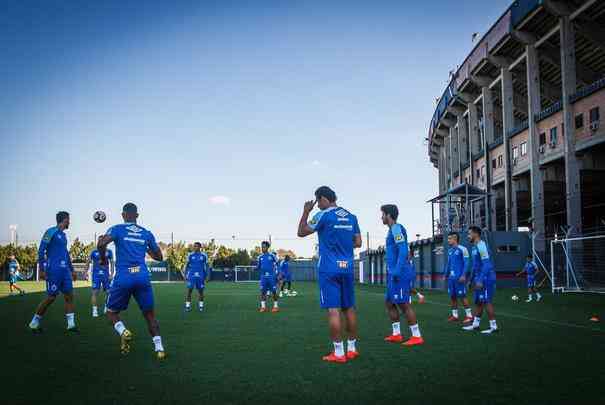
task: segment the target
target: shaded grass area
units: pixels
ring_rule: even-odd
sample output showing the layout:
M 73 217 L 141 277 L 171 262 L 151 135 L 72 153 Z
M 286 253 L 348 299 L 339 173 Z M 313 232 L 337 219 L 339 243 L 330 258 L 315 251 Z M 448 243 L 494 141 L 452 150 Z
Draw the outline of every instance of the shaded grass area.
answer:
M 546 295 L 542 303 L 511 302 L 513 292 L 525 298 L 522 290 L 501 290 L 497 292 L 496 306 L 501 333 L 489 336 L 461 331 L 460 326 L 447 323 L 448 301 L 444 293 L 428 291 L 427 304 L 415 306 L 426 345 L 410 348 L 382 342 L 391 329 L 383 305 L 383 288 L 364 286 L 357 288 L 360 335 L 358 347 L 362 355 L 358 360 L 341 365 L 323 363 L 319 358 L 332 349 L 327 335 L 325 314 L 319 310 L 317 289 L 314 283 L 295 283 L 299 296 L 283 299 L 280 314 L 258 313 L 257 284 L 209 283 L 206 293 L 206 312 L 182 312 L 184 286 L 180 284 L 154 284 L 157 312 L 168 359 L 160 364 L 153 356 L 151 339 L 134 301 L 123 317 L 127 325 L 135 334 L 134 347 L 129 357 L 119 356 L 118 337 L 105 319 L 90 317 L 89 288 L 76 289 L 77 319 L 82 334 L 74 336 L 66 334 L 61 300 L 57 301 L 43 321 L 44 335 L 31 335 L 26 327 L 42 293 L 30 293 L 23 297 L 13 296 L 0 299 L 4 354 L 0 380 L 12 389 L 3 392 L 3 403 L 12 404 L 44 402 L 48 404 L 81 402 L 111 404 L 143 404 L 211 401 L 215 403 L 437 403 L 549 403 L 591 398 L 600 401 L 605 379 L 602 372 L 605 362 L 605 329 L 602 324 L 587 321 L 592 314 L 605 315 L 605 297 L 596 295 Z M 42 283 L 23 283 L 28 291 L 44 289 Z M 0 293 L 8 289 L 7 283 L 0 283 Z

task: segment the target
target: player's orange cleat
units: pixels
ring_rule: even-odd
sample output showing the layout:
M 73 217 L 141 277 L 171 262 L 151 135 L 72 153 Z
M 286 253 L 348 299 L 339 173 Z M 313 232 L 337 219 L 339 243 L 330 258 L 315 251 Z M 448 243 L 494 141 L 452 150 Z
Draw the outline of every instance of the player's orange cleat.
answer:
M 261 312 L 267 312 L 267 309 L 265 308 L 260 308 L 259 311 L 259 312 L 263 313 Z
M 322 359 L 323 361 L 339 363 L 346 363 L 347 359 L 347 357 L 346 355 L 340 356 L 336 356 L 334 352 L 333 352 L 328 355 L 322 357 Z
M 423 295 L 419 295 L 418 298 L 418 303 L 420 304 L 424 304 L 425 302 L 425 296 Z
M 410 339 L 403 343 L 402 344 L 402 345 L 407 346 L 421 345 L 425 342 L 424 341 L 422 337 L 416 337 L 412 336 Z
M 463 321 L 463 324 L 468 324 L 472 323 L 473 319 L 473 317 L 466 316 Z
M 458 322 L 459 320 L 459 318 L 457 317 L 453 317 L 455 316 L 450 315 L 447 320 L 449 322 Z
M 355 351 L 348 351 L 346 354 L 346 358 L 349 360 L 353 360 L 360 356 L 359 352 Z
M 384 338 L 384 341 L 394 343 L 399 343 L 403 342 L 403 336 L 401 335 L 391 335 Z
M 273 307 L 271 311 L 272 313 L 276 313 L 280 311 L 278 307 Z

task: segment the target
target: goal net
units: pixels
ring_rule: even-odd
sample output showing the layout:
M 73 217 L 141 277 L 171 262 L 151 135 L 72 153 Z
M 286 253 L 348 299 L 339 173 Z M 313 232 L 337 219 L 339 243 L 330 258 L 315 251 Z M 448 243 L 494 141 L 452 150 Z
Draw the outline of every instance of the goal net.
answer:
M 551 241 L 551 266 L 552 288 L 553 292 L 594 292 L 605 293 L 605 235 L 596 236 L 572 238 Z
M 256 266 L 235 266 L 234 271 L 234 282 L 257 282 L 261 279 L 259 273 L 256 269 Z

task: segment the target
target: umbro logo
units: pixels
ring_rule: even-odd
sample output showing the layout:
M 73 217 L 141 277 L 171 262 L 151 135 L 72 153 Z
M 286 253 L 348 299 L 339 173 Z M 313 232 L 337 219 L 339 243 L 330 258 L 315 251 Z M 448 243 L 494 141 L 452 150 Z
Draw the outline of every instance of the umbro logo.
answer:
M 340 209 L 336 211 L 335 214 L 340 217 L 344 217 L 348 216 L 348 212 L 347 211 L 343 209 Z
M 137 233 L 141 232 L 142 231 L 141 228 L 140 228 L 135 225 L 131 225 L 131 226 L 126 227 L 126 229 L 132 232 Z

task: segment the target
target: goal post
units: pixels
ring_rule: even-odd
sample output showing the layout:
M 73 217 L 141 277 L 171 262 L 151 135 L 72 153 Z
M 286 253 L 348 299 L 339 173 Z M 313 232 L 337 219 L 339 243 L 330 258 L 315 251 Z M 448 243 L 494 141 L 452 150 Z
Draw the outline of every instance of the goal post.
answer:
M 605 235 L 595 236 L 551 240 L 551 268 L 552 292 L 584 292 L 605 293 Z
M 256 268 L 256 266 L 247 266 L 239 265 L 234 267 L 234 282 L 259 282 L 260 278 L 259 273 Z

